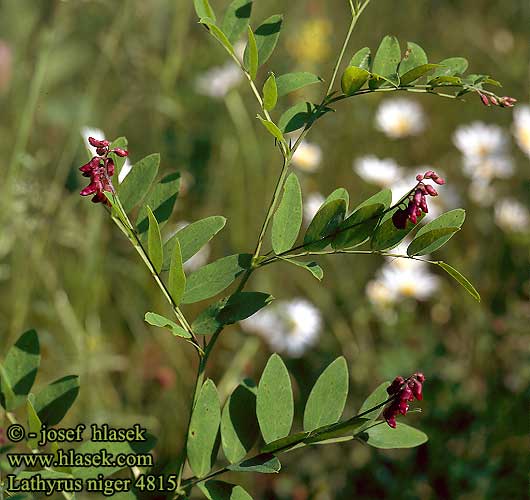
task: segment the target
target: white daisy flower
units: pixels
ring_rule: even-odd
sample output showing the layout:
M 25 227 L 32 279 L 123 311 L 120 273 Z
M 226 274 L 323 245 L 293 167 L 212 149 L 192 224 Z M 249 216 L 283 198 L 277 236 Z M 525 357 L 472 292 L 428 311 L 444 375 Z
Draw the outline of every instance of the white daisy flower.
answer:
M 498 156 L 502 157 L 507 154 L 508 139 L 507 135 L 503 129 L 498 126 L 477 121 L 467 125 L 458 127 L 453 136 L 453 141 L 455 145 L 462 153 L 466 157 L 474 159 L 479 159 Z
M 468 189 L 468 193 L 471 200 L 478 205 L 483 207 L 490 206 L 495 201 L 496 193 L 494 186 L 490 183 L 489 179 L 483 180 L 485 179 L 477 178 L 472 180 Z
M 464 157 L 463 166 L 463 170 L 466 175 L 472 179 L 476 179 L 491 180 L 495 178 L 508 178 L 513 174 L 514 170 L 513 160 L 507 156 L 491 156 L 487 157 Z
M 502 228 L 508 231 L 515 232 L 525 232 L 529 231 L 530 214 L 527 208 L 523 204 L 516 200 L 511 198 L 506 198 L 498 201 L 495 205 L 495 222 Z
M 382 187 L 389 187 L 398 182 L 403 175 L 402 170 L 394 160 L 388 158 L 384 159 L 380 159 L 373 155 L 366 155 L 355 160 L 353 168 L 356 173 L 364 180 Z
M 303 206 L 303 217 L 306 224 L 308 224 L 314 217 L 322 205 L 326 198 L 320 193 L 316 192 L 312 192 L 305 198 Z
M 300 170 L 311 173 L 316 171 L 320 166 L 322 159 L 322 151 L 319 145 L 303 140 L 299 145 L 293 156 L 292 161 L 293 165 Z
M 307 300 L 299 298 L 288 301 L 278 301 L 258 312 L 240 323 L 245 330 L 259 335 L 267 341 L 273 350 L 284 353 L 292 357 L 301 357 L 305 351 L 316 343 L 322 327 L 322 319 L 320 311 Z
M 243 80 L 243 75 L 239 67 L 233 62 L 228 62 L 221 66 L 213 67 L 197 77 L 195 87 L 198 93 L 214 98 L 221 99 L 233 88 L 239 84 Z
M 514 122 L 513 133 L 517 143 L 520 148 L 526 155 L 530 157 L 530 106 L 520 106 L 515 108 L 514 109 Z
M 391 138 L 402 138 L 419 134 L 425 129 L 425 116 L 421 107 L 417 102 L 406 98 L 393 98 L 384 100 L 379 106 L 375 116 L 375 122 L 376 128 Z
M 395 303 L 398 297 L 394 290 L 389 288 L 379 279 L 374 279 L 367 284 L 366 289 L 366 293 L 369 300 L 374 306 L 381 307 L 387 307 Z

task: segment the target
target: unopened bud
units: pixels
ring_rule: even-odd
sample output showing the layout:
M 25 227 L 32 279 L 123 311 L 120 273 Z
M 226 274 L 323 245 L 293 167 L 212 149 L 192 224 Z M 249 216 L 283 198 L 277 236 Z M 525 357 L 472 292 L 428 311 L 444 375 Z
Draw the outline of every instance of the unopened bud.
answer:
M 426 185 L 425 188 L 427 192 L 430 196 L 438 196 L 438 194 L 434 187 L 433 187 L 430 185 Z
M 120 157 L 127 157 L 128 155 L 128 151 L 120 148 L 115 148 L 111 151 Z
M 429 171 L 425 172 L 424 177 L 425 178 L 427 179 L 432 177 L 435 173 L 433 170 L 427 170 Z
M 425 177 L 421 174 L 419 174 L 416 176 L 416 180 L 418 181 L 422 181 L 424 178 Z
M 479 93 L 480 98 L 482 102 L 484 105 L 489 107 L 491 104 L 487 96 L 481 93 Z

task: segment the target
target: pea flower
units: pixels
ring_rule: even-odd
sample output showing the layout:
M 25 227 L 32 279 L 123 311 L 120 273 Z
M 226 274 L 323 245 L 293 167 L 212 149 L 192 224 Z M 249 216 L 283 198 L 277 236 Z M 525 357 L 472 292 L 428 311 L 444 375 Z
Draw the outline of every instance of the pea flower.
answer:
M 414 224 L 418 223 L 418 218 L 424 213 L 428 213 L 427 196 L 439 196 L 436 190 L 432 185 L 423 183 L 424 180 L 429 179 L 439 185 L 445 184 L 445 180 L 432 170 L 428 170 L 425 174 L 419 174 L 415 177 L 418 183 L 403 202 L 409 201 L 406 208 L 399 208 L 392 217 L 393 224 L 398 229 L 405 229 L 408 219 Z
M 423 399 L 423 384 L 425 377 L 422 372 L 417 372 L 406 379 L 398 375 L 387 389 L 388 394 L 393 397 L 392 401 L 385 408 L 382 415 L 390 427 L 396 428 L 396 418 L 397 414 L 406 415 L 409 408 L 409 402 Z
M 109 204 L 104 192 L 115 192 L 110 178 L 114 175 L 115 167 L 113 160 L 109 157 L 109 153 L 113 153 L 120 157 L 124 157 L 128 156 L 128 151 L 120 148 L 109 149 L 110 142 L 106 140 L 98 140 L 90 136 L 88 139 L 89 144 L 96 149 L 96 155 L 87 163 L 79 168 L 83 176 L 90 178 L 90 184 L 80 192 L 81 196 L 86 196 L 93 195 L 91 202 L 98 203 Z

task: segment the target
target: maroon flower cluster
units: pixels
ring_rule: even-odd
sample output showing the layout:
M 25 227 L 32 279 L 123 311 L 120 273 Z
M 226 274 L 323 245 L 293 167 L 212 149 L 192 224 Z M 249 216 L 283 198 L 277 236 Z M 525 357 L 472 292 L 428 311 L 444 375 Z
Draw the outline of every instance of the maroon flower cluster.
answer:
M 514 107 L 514 106 L 517 101 L 515 98 L 507 96 L 502 97 L 498 97 L 493 95 L 487 95 L 479 92 L 480 99 L 484 105 L 489 107 L 490 105 L 499 106 L 505 108 L 510 108 Z
M 398 208 L 392 217 L 393 224 L 398 229 L 405 229 L 408 219 L 415 225 L 422 213 L 428 213 L 427 196 L 438 196 L 436 189 L 432 186 L 423 182 L 426 179 L 430 179 L 438 185 L 444 185 L 446 181 L 431 169 L 423 174 L 419 174 L 415 177 L 418 183 L 415 188 L 411 191 L 408 197 L 408 205 L 404 208 Z
M 406 379 L 400 376 L 396 377 L 392 383 L 387 389 L 388 394 L 395 397 L 383 412 L 383 417 L 391 428 L 396 428 L 396 416 L 399 414 L 406 415 L 409 408 L 409 403 L 415 399 L 422 400 L 422 385 L 425 380 L 423 373 L 418 372 Z
M 128 151 L 119 148 L 109 149 L 109 141 L 105 140 L 98 140 L 90 136 L 88 140 L 90 145 L 96 148 L 97 157 L 96 155 L 86 164 L 79 168 L 83 176 L 90 178 L 90 184 L 79 193 L 84 196 L 94 195 L 91 201 L 95 203 L 100 203 L 109 204 L 108 200 L 104 194 L 105 191 L 110 192 L 114 192 L 111 179 L 115 171 L 115 166 L 113 160 L 108 156 L 111 152 L 116 154 L 117 156 L 124 157 L 128 156 Z

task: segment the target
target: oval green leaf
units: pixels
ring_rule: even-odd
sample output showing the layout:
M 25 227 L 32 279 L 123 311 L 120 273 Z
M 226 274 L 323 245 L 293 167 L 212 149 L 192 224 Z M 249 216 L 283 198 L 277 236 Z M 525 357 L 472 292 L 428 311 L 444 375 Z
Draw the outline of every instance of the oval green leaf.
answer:
M 197 16 L 201 19 L 205 18 L 210 19 L 213 23 L 217 20 L 214 12 L 208 0 L 194 0 L 194 5 Z
M 187 280 L 186 287 L 182 302 L 187 304 L 196 302 L 207 299 L 216 295 L 224 290 L 233 283 L 236 278 L 245 271 L 250 268 L 252 256 L 251 254 L 236 254 L 219 259 L 199 269 L 190 275 Z
M 439 65 L 435 64 L 425 64 L 412 69 L 400 77 L 400 83 L 401 86 L 409 85 L 423 76 L 439 67 Z
M 412 256 L 425 255 L 439 248 L 444 245 L 448 238 L 453 237 L 452 236 L 461 229 L 457 227 L 443 227 L 445 228 L 434 229 L 424 233 L 420 236 L 415 237 L 407 249 L 407 255 Z
M 173 255 L 170 266 L 168 281 L 168 290 L 174 302 L 177 306 L 180 304 L 186 288 L 186 277 L 183 268 L 183 262 L 179 242 L 177 238 L 173 250 Z
M 252 500 L 252 497 L 240 486 L 216 480 L 209 480 L 203 483 L 199 483 L 198 487 L 208 500 Z
M 426 434 L 417 429 L 400 422 L 397 423 L 397 427 L 393 429 L 386 424 L 386 422 L 381 422 L 367 429 L 357 436 L 365 441 L 371 446 L 383 449 L 408 448 L 415 447 L 427 442 L 428 438 Z
M 300 102 L 285 111 L 278 121 L 278 128 L 285 133 L 289 133 L 299 129 L 305 126 L 313 120 L 316 106 L 308 102 Z
M 383 403 L 387 400 L 389 396 L 386 390 L 389 386 L 391 382 L 385 381 L 378 386 L 365 400 L 358 411 L 358 416 L 373 408 Z M 364 418 L 371 420 L 377 419 L 380 414 L 383 410 L 383 405 L 381 407 L 373 410 L 363 415 Z
M 365 70 L 370 71 L 371 61 L 371 49 L 368 47 L 364 47 L 355 53 L 350 62 L 348 66 L 355 66 Z
M 142 159 L 138 162 L 134 164 L 131 170 L 117 189 L 118 196 L 125 211 L 128 212 L 143 200 L 143 199 L 148 192 L 158 172 L 160 161 L 160 155 L 156 153 L 148 156 Z
M 53 382 L 48 385 L 34 396 L 33 405 L 41 422 L 49 426 L 54 426 L 59 424 L 75 401 L 79 392 L 79 377 L 76 375 L 71 375 L 59 379 Z
M 370 74 L 367 70 L 354 66 L 349 66 L 344 72 L 342 76 L 341 83 L 341 87 L 344 94 L 350 96 L 354 94 L 357 90 L 361 89 L 366 82 L 369 78 Z
M 252 0 L 233 0 L 226 9 L 221 26 L 221 30 L 224 32 L 228 39 L 232 44 L 237 42 L 243 34 L 247 28 L 252 8 Z
M 196 476 L 203 477 L 208 474 L 212 467 L 216 457 L 217 439 L 221 417 L 220 403 L 217 390 L 212 380 L 208 379 L 203 384 L 200 391 L 192 413 L 187 440 L 187 453 L 190 466 Z
M 271 56 L 274 50 L 278 40 L 283 21 L 283 15 L 273 15 L 267 19 L 254 31 L 257 53 L 258 66 L 262 66 Z M 244 54 L 245 65 L 248 69 L 250 57 L 249 48 L 248 44 Z
M 148 324 L 162 328 L 166 328 L 170 330 L 174 336 L 178 336 L 184 338 L 191 338 L 191 334 L 171 320 L 163 316 L 156 313 L 150 312 L 146 312 L 144 319 Z
M 274 109 L 276 105 L 278 97 L 278 93 L 276 79 L 273 73 L 271 73 L 265 82 L 263 88 L 263 107 L 265 110 L 270 111 Z
M 250 380 L 245 380 L 236 387 L 226 402 L 222 412 L 221 425 L 221 440 L 224 453 L 229 462 L 233 464 L 244 458 L 253 446 L 259 436 L 259 429 L 256 417 L 256 397 L 257 391 L 255 383 Z
M 150 207 L 147 204 L 146 209 L 149 221 L 148 238 L 148 254 L 151 262 L 157 273 L 161 272 L 163 261 L 163 252 L 161 235 L 157 220 Z
M 320 427 L 338 422 L 343 412 L 348 393 L 349 377 L 347 364 L 344 357 L 339 357 L 327 367 L 320 376 L 312 389 L 306 404 L 303 421 L 303 425 L 304 431 L 312 431 Z
M 399 75 L 401 76 L 414 69 L 421 66 L 427 65 L 428 61 L 427 56 L 425 52 L 422 47 L 415 43 L 411 42 L 407 42 L 407 49 L 405 54 L 402 60 L 399 65 Z
M 303 220 L 303 214 L 302 195 L 300 185 L 297 176 L 292 172 L 288 177 L 284 185 L 282 198 L 274 215 L 273 220 L 271 237 L 273 250 L 277 254 L 282 253 L 292 248 L 298 236 Z
M 283 361 L 277 354 L 273 354 L 269 359 L 261 377 L 258 387 L 256 406 L 256 411 L 260 429 L 265 442 L 268 443 L 286 437 L 289 433 L 292 425 L 294 413 L 294 406 L 292 389 L 289 374 Z
M 170 260 L 173 253 L 174 247 L 177 240 L 180 244 L 181 249 L 182 261 L 186 262 L 214 237 L 226 224 L 226 219 L 221 216 L 211 216 L 192 223 L 175 233 L 164 245 L 164 261 L 163 270 L 169 269 Z
M 277 457 L 268 453 L 264 453 L 260 455 L 233 465 L 228 466 L 227 469 L 234 472 L 253 472 L 269 474 L 272 473 L 278 473 L 281 469 L 281 464 Z
M 468 62 L 465 58 L 459 57 L 452 57 L 440 61 L 439 65 L 440 67 L 436 69 L 432 76 L 434 78 L 441 76 L 454 76 L 464 74 L 468 67 Z
M 398 245 L 417 225 L 407 220 L 405 229 L 400 229 L 396 228 L 392 220 L 392 217 L 399 207 L 396 208 L 384 214 L 380 222 L 373 233 L 371 240 L 371 248 L 374 250 L 386 250 L 391 249 Z M 426 213 L 422 213 L 418 220 L 419 223 L 424 217 Z
M 8 351 L 4 361 L 0 366 L 0 402 L 7 411 L 12 411 L 24 403 L 34 383 L 40 363 L 40 349 L 38 336 L 35 330 L 29 330 L 22 334 L 13 346 Z
M 372 72 L 385 78 L 391 81 L 396 81 L 397 69 L 401 59 L 401 51 L 397 37 L 388 35 L 384 37 L 379 46 L 373 61 Z M 383 83 L 378 81 L 375 85 L 378 87 Z
M 463 286 L 466 290 L 473 298 L 479 302 L 481 302 L 481 298 L 479 293 L 467 278 L 454 268 L 448 264 L 442 261 L 439 261 L 435 263 L 456 280 L 459 284 Z
M 321 250 L 330 244 L 333 239 L 330 237 L 326 238 L 334 233 L 339 227 L 343 221 L 346 210 L 346 201 L 343 199 L 335 199 L 323 204 L 311 222 L 306 232 L 304 239 L 304 250 L 317 251 Z
M 309 72 L 294 72 L 279 76 L 276 80 L 278 96 L 280 97 L 300 89 L 309 85 L 322 82 L 321 78 Z

